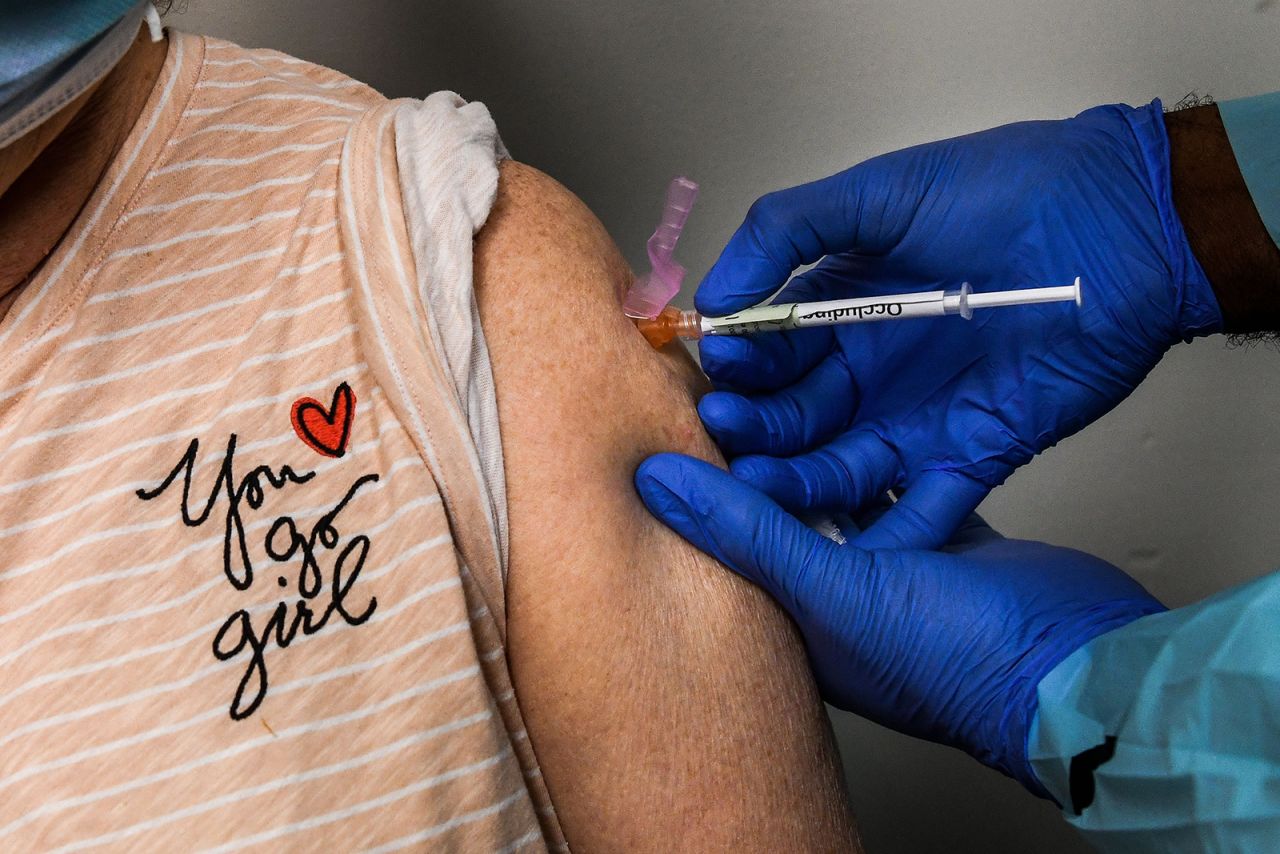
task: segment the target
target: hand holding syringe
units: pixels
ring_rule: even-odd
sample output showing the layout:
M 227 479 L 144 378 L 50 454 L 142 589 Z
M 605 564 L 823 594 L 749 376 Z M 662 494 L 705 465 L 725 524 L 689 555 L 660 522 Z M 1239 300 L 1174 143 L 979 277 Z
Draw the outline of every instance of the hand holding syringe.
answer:
M 675 338 L 699 339 L 705 336 L 724 335 L 741 335 L 824 326 L 957 314 L 970 320 L 974 309 L 1054 302 L 1073 301 L 1080 306 L 1080 278 L 1076 276 L 1073 285 L 1012 290 L 984 293 L 972 293 L 967 283 L 954 290 L 943 290 L 803 303 L 787 303 L 759 306 L 721 317 L 704 317 L 695 311 L 684 311 L 667 306 L 653 319 L 636 319 L 638 329 L 653 347 L 661 347 Z

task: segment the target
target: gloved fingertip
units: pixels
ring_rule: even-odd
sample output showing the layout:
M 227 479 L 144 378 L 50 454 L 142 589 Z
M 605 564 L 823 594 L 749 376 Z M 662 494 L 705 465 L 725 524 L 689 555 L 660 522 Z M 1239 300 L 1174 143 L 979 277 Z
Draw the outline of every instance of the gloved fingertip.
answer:
M 787 461 L 763 455 L 746 455 L 734 459 L 730 464 L 730 474 L 758 490 L 783 507 L 793 510 L 807 509 L 805 484 Z
M 748 342 L 740 338 L 732 336 L 711 336 L 701 340 L 699 344 L 699 362 L 704 372 L 713 379 L 739 365 L 747 359 L 750 348 Z
M 682 455 L 666 453 L 654 456 L 643 462 L 636 472 L 636 487 L 644 503 L 655 516 L 696 547 L 732 567 L 738 566 L 750 551 L 749 544 L 741 541 L 742 532 L 750 530 L 754 518 L 764 511 L 767 499 L 734 479 L 729 474 L 706 462 Z
M 682 455 L 675 453 L 665 452 L 650 456 L 643 460 L 637 468 L 635 475 L 636 487 L 642 489 L 658 485 L 666 490 L 670 484 L 678 479 L 678 471 L 681 464 Z
M 734 258 L 723 255 L 716 265 L 709 271 L 700 284 L 695 294 L 695 309 L 703 315 L 710 317 L 721 317 L 755 304 L 772 293 L 772 289 L 765 289 L 758 294 L 751 286 L 745 270 Z
M 652 456 L 643 461 L 637 469 L 634 479 L 635 486 L 643 502 L 654 515 L 674 526 L 679 522 L 687 523 L 690 517 L 689 504 L 679 490 L 682 480 L 680 475 L 681 455 L 665 453 Z
M 733 392 L 713 391 L 703 396 L 697 407 L 700 416 L 708 431 L 723 444 L 727 441 L 732 444 L 738 439 L 761 429 L 760 419 L 751 403 L 745 398 Z
M 757 302 L 748 295 L 734 293 L 722 294 L 713 297 L 709 296 L 704 298 L 695 297 L 695 309 L 704 317 L 723 317 L 752 306 Z
M 659 453 L 644 460 L 637 469 L 635 477 L 636 488 L 647 503 L 651 500 L 665 508 L 699 518 L 715 515 L 721 504 L 724 490 L 733 490 L 737 485 L 725 471 L 703 460 L 677 453 Z
M 740 457 L 730 462 L 729 467 L 731 474 L 740 480 L 757 487 L 762 483 L 772 479 L 774 464 L 770 458 L 752 455 Z
M 656 486 L 666 489 L 670 489 L 680 482 L 682 470 L 686 456 L 677 453 L 665 452 L 650 456 L 643 460 L 637 468 L 635 478 L 637 488 L 647 488 Z

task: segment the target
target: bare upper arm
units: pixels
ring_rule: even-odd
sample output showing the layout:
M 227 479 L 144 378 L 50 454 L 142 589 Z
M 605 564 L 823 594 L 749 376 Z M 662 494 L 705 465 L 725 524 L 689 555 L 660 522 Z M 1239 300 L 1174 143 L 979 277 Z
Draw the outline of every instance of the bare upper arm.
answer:
M 509 655 L 522 712 L 568 840 L 577 848 L 791 850 L 846 850 L 855 842 L 830 731 L 794 627 L 766 596 L 681 540 L 646 513 L 631 484 L 635 467 L 649 454 L 672 449 L 720 461 L 699 423 L 693 403 L 703 389 L 702 375 L 679 346 L 655 353 L 620 312 L 621 291 L 631 274 L 603 227 L 571 193 L 534 169 L 508 162 L 502 168 L 498 201 L 476 244 L 477 295 L 495 373 L 506 463 L 511 540 L 508 586 Z

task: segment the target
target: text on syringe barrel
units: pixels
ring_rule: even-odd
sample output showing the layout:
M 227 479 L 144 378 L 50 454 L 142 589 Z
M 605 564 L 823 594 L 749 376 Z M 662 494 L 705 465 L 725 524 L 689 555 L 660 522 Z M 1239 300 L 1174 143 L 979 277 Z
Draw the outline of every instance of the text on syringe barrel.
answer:
M 945 314 L 945 291 L 933 291 L 911 295 L 896 295 L 891 298 L 877 297 L 797 304 L 791 314 L 793 328 L 797 328 L 893 318 L 936 316 Z
M 703 327 L 706 334 L 740 335 L 766 331 L 777 331 L 810 327 L 915 317 L 939 316 L 947 313 L 946 292 L 940 290 L 892 297 L 873 297 L 793 304 L 788 312 L 769 312 L 769 307 L 709 320 L 710 329 Z

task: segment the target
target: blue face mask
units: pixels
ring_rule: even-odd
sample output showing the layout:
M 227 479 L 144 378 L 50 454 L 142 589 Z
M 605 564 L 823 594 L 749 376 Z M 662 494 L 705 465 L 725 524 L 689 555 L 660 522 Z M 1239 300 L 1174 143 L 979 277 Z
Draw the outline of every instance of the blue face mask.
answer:
M 148 4 L 138 0 L 0 0 L 0 131 L 0 149 L 40 124 L 99 80 L 118 62 L 131 45 Z

